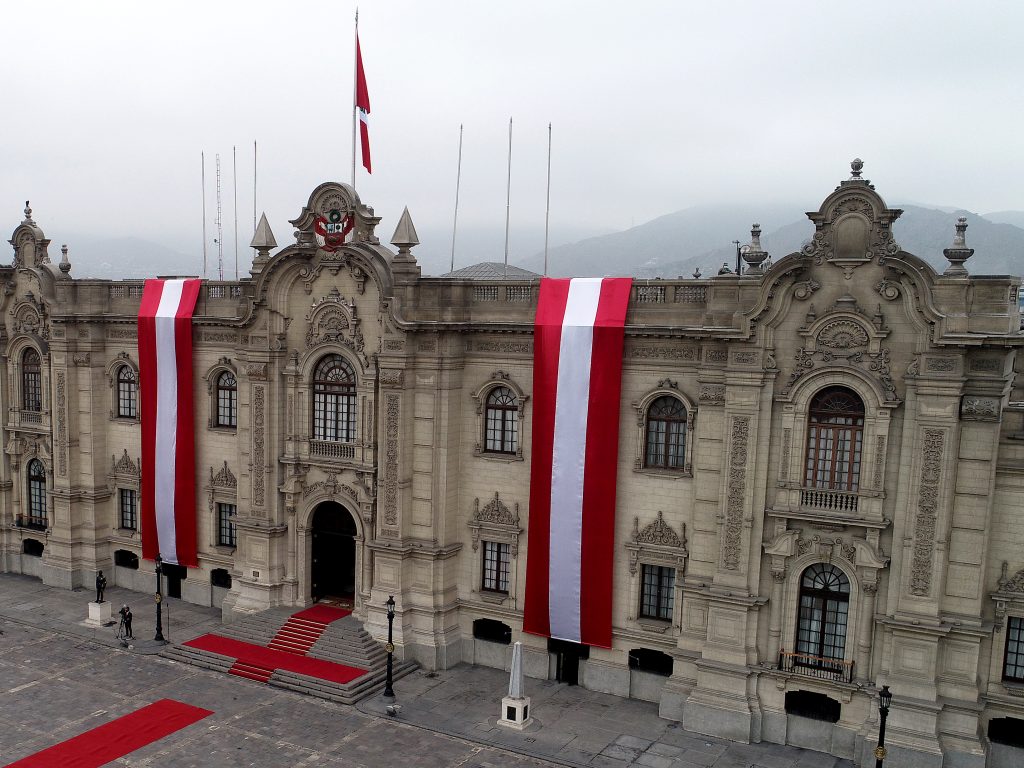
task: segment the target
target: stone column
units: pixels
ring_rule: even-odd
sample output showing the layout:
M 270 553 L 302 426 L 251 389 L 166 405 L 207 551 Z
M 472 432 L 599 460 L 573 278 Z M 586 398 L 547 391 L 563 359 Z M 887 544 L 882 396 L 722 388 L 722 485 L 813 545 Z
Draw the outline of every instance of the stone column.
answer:
M 874 629 L 874 618 L 877 589 L 877 583 L 864 583 L 863 588 L 863 615 L 859 623 L 856 649 L 854 657 L 855 663 L 855 675 L 856 679 L 870 680 L 871 651 Z
M 769 640 L 769 651 L 775 653 L 781 648 L 782 616 L 784 585 L 787 572 L 783 569 L 772 569 L 772 576 L 773 580 L 770 599 Z

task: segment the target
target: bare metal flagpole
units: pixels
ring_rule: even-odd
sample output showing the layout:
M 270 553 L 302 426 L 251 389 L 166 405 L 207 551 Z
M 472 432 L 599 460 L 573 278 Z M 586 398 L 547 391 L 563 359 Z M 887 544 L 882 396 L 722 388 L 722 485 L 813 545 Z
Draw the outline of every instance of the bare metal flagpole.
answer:
M 549 121 L 549 135 L 548 150 L 547 173 L 547 184 L 546 203 L 545 226 L 544 253 L 544 276 L 547 276 L 548 270 L 548 243 L 549 225 L 550 203 L 551 162 L 551 141 L 552 127 Z
M 509 251 L 509 232 L 510 210 L 511 161 L 512 149 L 512 119 L 510 116 L 509 125 L 508 169 L 507 180 L 506 222 L 505 231 L 504 262 L 504 276 L 507 280 L 508 255 Z
M 233 145 L 233 181 L 234 215 L 234 245 L 235 267 L 235 280 L 237 281 L 239 277 L 238 250 L 238 209 L 237 186 L 237 157 L 236 146 Z
M 456 192 L 455 199 L 455 206 L 453 220 L 453 230 L 451 256 L 451 264 L 450 271 L 454 272 L 455 256 L 455 246 L 457 226 L 457 216 L 458 210 L 461 175 L 461 164 L 463 140 L 463 125 L 460 123 L 460 133 L 458 155 Z
M 254 163 L 253 186 L 253 229 L 254 235 L 257 227 L 257 143 L 254 139 Z
M 203 226 L 202 230 L 203 236 L 203 277 L 205 278 L 207 274 L 207 266 L 208 262 L 207 253 L 207 238 L 206 215 L 205 173 L 205 153 L 201 151 L 201 176 L 202 192 Z
M 356 136 L 358 125 L 357 109 L 358 67 L 358 6 L 355 13 L 354 55 L 353 58 L 353 86 L 352 109 L 351 174 L 351 185 L 355 190 L 356 182 Z

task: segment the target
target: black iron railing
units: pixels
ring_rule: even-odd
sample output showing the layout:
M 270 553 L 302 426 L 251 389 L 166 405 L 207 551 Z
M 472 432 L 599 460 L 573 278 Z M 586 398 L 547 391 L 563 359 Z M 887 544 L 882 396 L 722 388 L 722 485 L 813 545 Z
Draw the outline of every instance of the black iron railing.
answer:
M 780 650 L 778 661 L 778 670 L 824 679 L 835 680 L 848 683 L 852 682 L 853 676 L 854 662 L 838 659 Z

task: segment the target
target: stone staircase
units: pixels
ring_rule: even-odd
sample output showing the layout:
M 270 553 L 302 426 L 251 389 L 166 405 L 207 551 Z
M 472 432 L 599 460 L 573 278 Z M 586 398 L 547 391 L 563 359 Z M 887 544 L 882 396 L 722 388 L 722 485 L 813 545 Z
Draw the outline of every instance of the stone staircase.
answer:
M 279 608 L 268 610 L 219 627 L 216 634 L 272 649 L 322 659 L 369 671 L 345 685 L 281 669 L 271 670 L 239 662 L 232 658 L 182 645 L 170 645 L 160 654 L 172 660 L 234 675 L 342 703 L 352 704 L 383 689 L 386 676 L 386 652 L 382 644 L 374 640 L 355 617 L 348 616 L 325 625 L 294 618 L 294 608 Z M 409 662 L 399 662 L 396 658 L 392 678 L 397 680 L 416 669 L 416 664 Z

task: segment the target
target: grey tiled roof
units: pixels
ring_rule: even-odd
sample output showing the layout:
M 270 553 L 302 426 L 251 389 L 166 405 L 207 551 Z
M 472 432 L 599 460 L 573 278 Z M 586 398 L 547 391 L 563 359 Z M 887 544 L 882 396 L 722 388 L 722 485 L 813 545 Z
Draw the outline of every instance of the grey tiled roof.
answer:
M 542 277 L 537 273 L 511 265 L 506 266 L 499 262 L 481 262 L 439 276 L 444 278 L 478 280 L 501 280 L 505 279 L 518 280 L 528 280 Z

